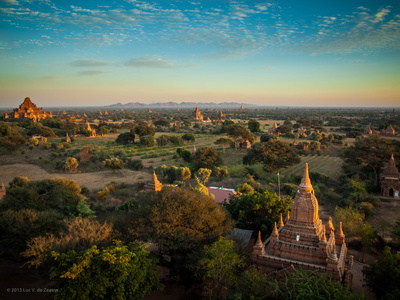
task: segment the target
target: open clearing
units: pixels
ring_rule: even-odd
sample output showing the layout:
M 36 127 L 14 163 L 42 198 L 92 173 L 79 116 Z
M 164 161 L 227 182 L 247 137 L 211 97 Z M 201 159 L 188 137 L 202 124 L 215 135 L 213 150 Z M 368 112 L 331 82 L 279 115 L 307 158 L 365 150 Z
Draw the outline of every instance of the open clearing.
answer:
M 92 190 L 96 190 L 104 188 L 109 182 L 124 183 L 132 184 L 138 182 L 139 180 L 148 181 L 151 177 L 150 173 L 143 171 L 135 171 L 124 169 L 115 172 L 111 171 L 103 171 L 87 173 L 63 173 L 51 174 L 36 165 L 30 164 L 9 164 L 9 165 L 0 165 L 0 182 L 2 181 L 7 187 L 9 182 L 13 180 L 17 176 L 27 177 L 32 181 L 57 178 L 65 178 L 75 180 L 79 186 L 85 186 Z
M 281 171 L 282 175 L 286 175 L 290 174 L 297 175 L 303 175 L 305 163 L 308 163 L 309 172 L 317 172 L 322 173 L 330 177 L 335 179 L 339 176 L 341 172 L 341 168 L 343 161 L 341 158 L 324 155 L 319 156 L 316 155 L 312 156 L 304 156 L 300 157 L 301 159 L 300 163 L 287 168 Z

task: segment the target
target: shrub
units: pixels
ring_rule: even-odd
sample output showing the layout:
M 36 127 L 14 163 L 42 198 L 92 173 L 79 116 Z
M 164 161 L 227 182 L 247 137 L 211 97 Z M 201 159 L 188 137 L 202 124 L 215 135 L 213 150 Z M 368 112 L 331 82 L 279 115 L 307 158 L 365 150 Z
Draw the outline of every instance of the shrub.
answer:
M 142 160 L 138 159 L 133 159 L 135 160 L 130 160 L 126 163 L 126 167 L 133 170 L 138 171 L 142 170 L 143 169 L 143 165 Z

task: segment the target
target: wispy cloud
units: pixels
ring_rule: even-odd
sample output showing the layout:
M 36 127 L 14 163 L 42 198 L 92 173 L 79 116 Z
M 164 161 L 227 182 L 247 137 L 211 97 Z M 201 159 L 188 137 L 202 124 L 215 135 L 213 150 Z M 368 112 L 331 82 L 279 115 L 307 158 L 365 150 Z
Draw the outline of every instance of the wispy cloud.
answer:
M 85 71 L 81 71 L 77 73 L 78 75 L 83 76 L 95 76 L 100 75 L 105 73 L 109 73 L 111 71 L 99 70 L 87 70 Z
M 296 50 L 311 52 L 314 55 L 332 53 L 337 54 L 362 52 L 366 53 L 379 51 L 383 49 L 395 49 L 400 47 L 400 14 L 394 14 L 390 15 L 391 11 L 389 7 L 383 8 L 375 12 L 371 12 L 363 7 L 359 7 L 352 15 L 323 17 L 321 22 L 318 26 L 319 29 L 317 34 L 308 36 Z
M 171 62 L 163 60 L 163 59 L 157 56 L 144 56 L 142 57 L 138 57 L 130 59 L 129 61 L 125 63 L 125 65 L 131 67 L 152 68 L 174 68 L 177 66 L 174 66 Z
M 20 5 L 18 1 L 16 0 L 0 0 L 0 3 L 8 5 Z
M 76 60 L 71 62 L 70 65 L 74 67 L 100 67 L 114 64 L 111 62 L 98 60 L 92 59 L 82 59 L 80 60 Z

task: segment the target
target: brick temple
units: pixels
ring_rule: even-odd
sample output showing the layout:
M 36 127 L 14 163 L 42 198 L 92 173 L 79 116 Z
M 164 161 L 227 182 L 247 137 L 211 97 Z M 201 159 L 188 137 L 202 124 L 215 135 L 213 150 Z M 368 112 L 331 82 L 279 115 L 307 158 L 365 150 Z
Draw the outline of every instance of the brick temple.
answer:
M 26 97 L 21 105 L 17 108 L 13 109 L 13 111 L 10 115 L 6 114 L 5 115 L 5 119 L 9 118 L 18 119 L 22 119 L 27 118 L 31 119 L 35 122 L 45 118 L 52 117 L 52 113 L 44 111 L 43 108 L 39 108 L 31 101 L 29 97 Z
M 252 263 L 259 269 L 266 273 L 277 271 L 289 268 L 313 270 L 328 274 L 334 279 L 339 281 L 346 285 L 351 285 L 352 275 L 353 257 L 348 254 L 341 222 L 335 233 L 331 217 L 327 224 L 323 225 L 318 213 L 318 203 L 309 176 L 308 169 L 308 165 L 306 164 L 303 177 L 291 207 L 291 216 L 288 215 L 284 223 L 281 216 L 278 229 L 276 223 L 273 231 L 270 237 L 262 244 L 260 235 L 253 249 L 252 256 Z
M 192 116 L 193 120 L 201 122 L 203 122 L 203 118 L 204 118 L 199 109 L 197 108 L 199 107 L 195 107 L 195 108 L 192 113 Z
M 385 197 L 390 197 L 399 198 L 400 190 L 400 174 L 397 168 L 396 169 L 396 164 L 392 153 L 391 159 L 389 161 L 388 165 L 380 175 L 381 190 L 381 194 Z

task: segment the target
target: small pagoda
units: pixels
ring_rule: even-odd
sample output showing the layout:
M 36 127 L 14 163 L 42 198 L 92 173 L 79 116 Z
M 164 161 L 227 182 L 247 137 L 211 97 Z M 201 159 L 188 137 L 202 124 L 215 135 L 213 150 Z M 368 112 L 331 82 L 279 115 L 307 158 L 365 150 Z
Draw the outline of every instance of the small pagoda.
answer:
M 278 127 L 276 122 L 274 122 L 273 126 L 269 129 L 268 130 L 268 134 L 278 134 L 278 130 L 277 129 Z
M 299 268 L 318 271 L 330 275 L 334 279 L 340 281 L 346 285 L 351 284 L 352 276 L 353 257 L 347 254 L 347 249 L 341 222 L 335 234 L 331 217 L 327 224 L 323 225 L 318 213 L 318 202 L 315 196 L 308 172 L 308 165 L 306 164 L 303 177 L 291 207 L 291 216 L 288 215 L 284 223 L 281 215 L 278 228 L 276 222 L 273 231 L 270 237 L 262 244 L 260 235 L 253 249 L 252 256 L 252 263 L 259 269 L 266 273 L 283 270 L 289 268 Z
M 153 174 L 152 179 L 148 182 L 146 184 L 143 189 L 144 191 L 155 192 L 161 191 L 162 187 L 162 183 L 158 180 L 156 175 L 154 171 Z
M 396 164 L 392 153 L 391 159 L 389 161 L 388 165 L 384 170 L 380 176 L 381 190 L 381 194 L 385 197 L 390 197 L 399 198 L 400 188 L 400 174 L 397 168 L 396 169 Z

